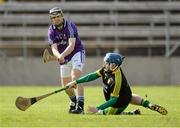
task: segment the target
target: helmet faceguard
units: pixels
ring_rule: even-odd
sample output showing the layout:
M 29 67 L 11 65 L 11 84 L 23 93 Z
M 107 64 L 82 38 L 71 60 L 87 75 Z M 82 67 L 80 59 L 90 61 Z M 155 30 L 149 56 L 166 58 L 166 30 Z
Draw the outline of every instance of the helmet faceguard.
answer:
M 62 8 L 56 7 L 53 8 L 49 10 L 49 15 L 53 25 L 55 25 L 60 31 L 63 27 L 63 22 L 64 22 L 63 13 L 61 9 Z M 63 21 L 58 22 L 60 23 L 53 23 L 56 22 L 52 20 L 57 17 L 59 16 L 63 18 Z M 60 17 L 60 19 L 61 19 L 61 18 Z
M 107 53 L 105 57 L 104 58 L 105 65 L 106 64 L 110 65 L 109 66 L 109 70 L 111 71 L 115 71 L 122 63 L 125 57 L 120 54 L 116 53 Z
M 56 16 L 62 16 L 63 18 L 63 13 L 61 8 L 57 7 L 55 7 L 49 10 L 49 14 L 50 18 Z

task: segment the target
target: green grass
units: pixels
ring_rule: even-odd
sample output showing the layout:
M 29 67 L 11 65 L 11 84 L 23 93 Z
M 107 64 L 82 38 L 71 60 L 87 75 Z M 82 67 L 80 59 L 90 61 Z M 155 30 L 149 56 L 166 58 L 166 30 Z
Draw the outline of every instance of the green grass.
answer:
M 159 86 L 161 87 L 153 86 L 148 86 L 144 87 L 140 86 L 132 87 L 133 92 L 145 97 L 146 93 L 149 96 L 146 98 L 155 103 L 159 104 L 163 106 L 167 109 L 169 113 L 165 116 L 161 115 L 156 112 L 137 106 L 131 105 L 125 110 L 132 110 L 139 107 L 142 112 L 142 115 L 134 115 L 130 116 L 126 115 L 118 115 L 104 116 L 87 114 L 83 115 L 76 115 L 68 114 L 68 105 L 69 103 L 68 98 L 64 92 L 59 93 L 49 97 L 39 102 L 32 106 L 25 112 L 18 110 L 15 106 L 15 100 L 17 96 L 29 97 L 36 96 L 50 92 L 59 88 L 55 87 L 51 87 L 43 86 L 39 87 L 39 86 L 35 87 L 35 86 L 31 87 L 19 86 L 0 86 L 0 127 L 61 127 L 125 127 L 123 126 L 130 127 L 180 127 L 180 87 L 176 86 Z M 85 86 L 85 109 L 89 105 L 98 105 L 104 102 L 104 100 L 101 87 L 89 87 Z

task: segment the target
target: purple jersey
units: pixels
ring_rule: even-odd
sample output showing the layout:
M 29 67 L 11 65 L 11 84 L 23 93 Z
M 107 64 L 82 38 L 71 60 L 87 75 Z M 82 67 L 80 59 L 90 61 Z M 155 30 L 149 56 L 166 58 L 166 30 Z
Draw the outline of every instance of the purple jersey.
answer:
M 65 61 L 66 60 L 70 61 L 74 54 L 75 54 L 80 51 L 84 51 L 84 48 L 81 41 L 79 36 L 78 35 L 77 27 L 76 26 L 74 22 L 73 22 L 69 19 L 64 18 L 64 25 L 62 29 L 63 30 L 59 30 L 53 25 L 50 26 L 48 32 L 48 42 L 50 45 L 54 43 L 57 43 L 58 49 L 59 52 L 61 53 L 67 48 L 68 44 L 68 39 L 71 38 L 76 38 L 75 46 L 73 51 L 67 56 L 65 57 Z

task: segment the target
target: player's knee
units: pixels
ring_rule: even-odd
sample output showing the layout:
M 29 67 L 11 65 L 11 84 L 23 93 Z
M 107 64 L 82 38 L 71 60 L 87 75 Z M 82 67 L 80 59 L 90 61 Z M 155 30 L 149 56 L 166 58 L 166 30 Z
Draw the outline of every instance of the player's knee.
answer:
M 70 88 L 68 89 L 65 90 L 65 91 L 68 96 L 70 96 L 74 95 L 74 90 Z
M 73 69 L 72 73 L 71 74 L 72 80 L 75 80 L 80 77 L 82 72 L 81 71 L 77 69 Z

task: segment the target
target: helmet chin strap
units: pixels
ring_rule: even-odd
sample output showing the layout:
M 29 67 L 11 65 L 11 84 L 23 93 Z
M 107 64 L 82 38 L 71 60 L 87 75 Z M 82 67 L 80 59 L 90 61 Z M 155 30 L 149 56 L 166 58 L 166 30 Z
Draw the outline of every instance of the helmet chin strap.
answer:
M 109 69 L 113 72 L 118 69 L 119 65 L 115 66 L 113 69 Z
M 106 68 L 104 69 L 108 72 L 113 72 L 118 69 L 120 65 L 117 65 L 113 68 L 111 68 L 111 65 L 108 71 Z M 104 63 L 103 67 L 105 67 L 105 65 Z

